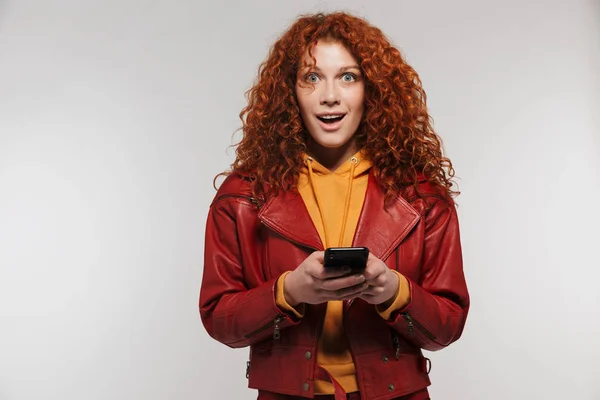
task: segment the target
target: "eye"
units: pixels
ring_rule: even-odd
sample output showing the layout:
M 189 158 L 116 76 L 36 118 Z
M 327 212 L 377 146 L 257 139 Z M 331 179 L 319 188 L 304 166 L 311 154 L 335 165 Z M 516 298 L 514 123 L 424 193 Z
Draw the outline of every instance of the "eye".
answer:
M 342 75 L 342 80 L 345 82 L 352 82 L 356 81 L 356 77 L 354 74 L 350 73 L 346 73 Z
M 313 72 L 306 75 L 305 80 L 310 83 L 315 83 L 317 82 L 319 78 L 317 74 Z

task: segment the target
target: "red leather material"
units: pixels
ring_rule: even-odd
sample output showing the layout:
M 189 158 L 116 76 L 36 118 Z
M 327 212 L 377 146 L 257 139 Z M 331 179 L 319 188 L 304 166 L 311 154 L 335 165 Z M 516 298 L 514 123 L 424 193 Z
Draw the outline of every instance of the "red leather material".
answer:
M 299 194 L 287 191 L 270 198 L 264 204 L 251 196 L 248 182 L 236 175 L 231 175 L 222 184 L 210 208 L 206 226 L 204 271 L 199 304 L 202 321 L 208 333 L 215 339 L 231 347 L 250 347 L 249 386 L 262 392 L 309 398 L 314 396 L 314 380 L 318 378 L 316 362 L 317 344 L 325 312 L 325 305 L 307 306 L 304 317 L 299 321 L 276 306 L 274 291 L 276 280 L 283 272 L 294 269 L 314 250 L 323 250 L 321 241 Z M 428 398 L 426 388 L 430 383 L 428 372 L 429 366 L 420 349 L 439 350 L 458 340 L 462 333 L 469 309 L 469 296 L 463 272 L 458 220 L 455 208 L 448 205 L 438 190 L 428 183 L 421 184 L 419 191 L 427 196 L 424 200 L 408 192 L 383 208 L 384 194 L 370 175 L 364 204 L 355 234 L 354 245 L 367 247 L 390 268 L 395 269 L 407 277 L 411 286 L 411 300 L 405 308 L 394 313 L 391 321 L 384 321 L 372 305 L 360 300 L 344 303 L 344 326 L 357 371 L 361 400 L 409 399 L 419 400 Z M 412 394 L 418 397 L 403 397 Z
M 297 396 L 283 395 L 275 393 L 260 391 L 257 400 L 306 400 L 306 398 Z M 419 391 L 406 396 L 398 397 L 391 400 L 431 400 L 427 389 L 423 389 Z M 367 400 L 366 398 L 362 397 L 359 392 L 349 393 L 345 398 L 348 400 Z M 314 397 L 317 400 L 335 400 L 335 395 L 319 395 Z

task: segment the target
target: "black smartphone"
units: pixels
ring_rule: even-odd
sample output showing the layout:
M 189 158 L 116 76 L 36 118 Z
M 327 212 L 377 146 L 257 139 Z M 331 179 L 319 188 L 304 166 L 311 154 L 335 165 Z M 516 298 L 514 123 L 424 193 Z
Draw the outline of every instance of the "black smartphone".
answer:
M 324 255 L 324 267 L 328 269 L 333 268 L 349 267 L 351 270 L 349 274 L 352 274 L 362 272 L 366 267 L 369 251 L 367 247 L 336 247 L 332 248 L 326 248 Z

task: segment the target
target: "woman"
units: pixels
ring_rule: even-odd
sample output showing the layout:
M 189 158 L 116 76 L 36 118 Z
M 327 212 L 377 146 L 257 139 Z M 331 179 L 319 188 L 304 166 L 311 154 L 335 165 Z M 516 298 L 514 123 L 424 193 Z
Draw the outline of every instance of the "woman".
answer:
M 278 40 L 260 69 L 259 80 L 249 92 L 249 105 L 242 111 L 243 137 L 236 150 L 237 157 L 211 205 L 206 227 L 204 272 L 200 296 L 200 315 L 211 337 L 233 348 L 250 346 L 249 386 L 259 390 L 259 399 L 292 399 L 306 397 L 324 399 L 428 399 L 429 363 L 420 350 L 442 350 L 461 336 L 469 307 L 469 297 L 463 273 L 460 238 L 451 180 L 454 174 L 451 162 L 442 155 L 440 140 L 430 125 L 425 98 L 418 76 L 378 29 L 364 20 L 341 12 L 300 17 Z M 362 246 L 369 248 L 367 267 L 361 272 L 350 274 L 346 271 L 324 269 L 324 248 Z

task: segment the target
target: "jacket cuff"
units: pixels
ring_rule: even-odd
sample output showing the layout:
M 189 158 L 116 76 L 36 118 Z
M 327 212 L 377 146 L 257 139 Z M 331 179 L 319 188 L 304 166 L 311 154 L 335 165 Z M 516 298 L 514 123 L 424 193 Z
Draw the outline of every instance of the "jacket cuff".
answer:
M 282 311 L 290 313 L 291 312 L 295 317 L 299 319 L 303 317 L 305 312 L 305 304 L 300 304 L 298 309 L 295 308 L 288 303 L 285 298 L 284 285 L 284 278 L 292 271 L 287 271 L 282 274 L 278 279 L 276 283 L 276 304 Z
M 378 305 L 376 308 L 381 317 L 387 321 L 391 321 L 392 314 L 396 311 L 401 309 L 405 307 L 410 301 L 410 286 L 408 281 L 406 277 L 398 272 L 399 271 L 391 270 L 398 275 L 398 291 L 394 300 L 392 304 L 388 308 L 384 309 Z

